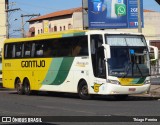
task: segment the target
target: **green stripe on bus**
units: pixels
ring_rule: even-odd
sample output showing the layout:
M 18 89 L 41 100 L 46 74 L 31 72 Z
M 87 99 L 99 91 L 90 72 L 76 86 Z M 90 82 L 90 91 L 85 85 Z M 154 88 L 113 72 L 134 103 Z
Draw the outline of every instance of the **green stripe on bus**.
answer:
M 140 78 L 138 82 L 136 83 L 139 84 L 143 84 L 146 78 Z
M 146 78 L 135 78 L 137 79 L 133 79 L 132 84 L 143 84 Z
M 43 82 L 44 85 L 59 85 L 63 83 L 68 75 L 69 72 L 73 62 L 74 58 L 75 57 L 67 57 L 65 58 L 54 58 L 50 66 L 50 69 L 49 69 L 45 79 Z
M 44 81 L 43 80 L 43 84 L 47 85 L 52 83 L 56 78 L 60 68 L 61 64 L 63 60 L 63 58 L 54 58 L 51 63 L 50 68 L 49 67 L 48 72 Z
M 137 84 L 139 80 L 139 78 L 134 78 L 131 83 L 133 84 Z
M 61 65 L 58 73 L 56 78 L 52 83 L 52 85 L 59 85 L 63 83 L 67 77 L 73 62 L 74 58 L 75 57 L 67 57 L 65 58 L 64 58 Z
M 67 37 L 80 36 L 85 35 L 85 32 L 79 32 L 77 33 L 73 33 L 67 34 L 63 34 L 62 37 Z

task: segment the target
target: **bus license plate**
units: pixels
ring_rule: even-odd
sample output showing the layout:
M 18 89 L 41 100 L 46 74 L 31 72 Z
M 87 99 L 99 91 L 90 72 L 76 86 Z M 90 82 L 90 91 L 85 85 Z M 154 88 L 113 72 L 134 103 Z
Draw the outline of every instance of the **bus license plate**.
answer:
M 133 91 L 132 92 L 136 91 L 136 88 L 129 88 L 129 91 Z

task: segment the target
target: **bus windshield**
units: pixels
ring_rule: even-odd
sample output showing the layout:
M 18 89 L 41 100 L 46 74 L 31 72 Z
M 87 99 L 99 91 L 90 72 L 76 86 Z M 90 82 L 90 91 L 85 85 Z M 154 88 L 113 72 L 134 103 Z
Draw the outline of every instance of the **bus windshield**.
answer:
M 110 76 L 123 77 L 145 77 L 149 75 L 150 75 L 150 70 L 149 63 L 150 63 L 149 59 L 149 55 L 145 40 L 143 36 L 126 36 L 120 35 L 122 36 L 116 35 L 111 35 L 107 36 L 106 34 L 106 44 L 108 44 L 110 45 L 111 53 L 111 58 L 107 60 L 108 64 L 108 73 Z

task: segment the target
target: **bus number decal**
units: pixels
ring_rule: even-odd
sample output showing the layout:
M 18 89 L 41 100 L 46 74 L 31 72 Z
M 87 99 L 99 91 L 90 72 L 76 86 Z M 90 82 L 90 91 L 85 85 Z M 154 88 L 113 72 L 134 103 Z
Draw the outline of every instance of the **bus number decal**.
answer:
M 5 63 L 5 67 L 11 67 L 11 63 Z
M 94 89 L 94 92 L 98 93 L 99 91 L 100 86 L 104 83 L 100 84 L 94 83 L 94 86 L 91 87 Z
M 45 67 L 45 60 L 39 60 L 41 61 L 33 60 L 31 61 L 23 61 L 21 62 L 21 66 L 22 68 L 26 68 L 39 67 Z

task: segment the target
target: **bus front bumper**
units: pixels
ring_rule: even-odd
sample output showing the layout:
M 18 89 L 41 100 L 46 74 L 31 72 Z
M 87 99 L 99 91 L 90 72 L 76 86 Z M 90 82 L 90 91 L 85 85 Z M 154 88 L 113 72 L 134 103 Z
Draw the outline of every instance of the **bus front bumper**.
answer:
M 103 84 L 101 87 L 100 92 L 99 90 L 98 94 L 109 95 L 115 95 L 124 94 L 128 95 L 133 94 L 139 94 L 148 93 L 148 92 L 150 89 L 151 84 L 145 84 L 141 86 L 125 86 L 113 84 L 107 83 L 109 84 Z

